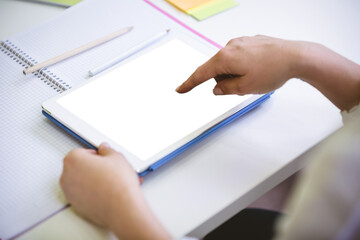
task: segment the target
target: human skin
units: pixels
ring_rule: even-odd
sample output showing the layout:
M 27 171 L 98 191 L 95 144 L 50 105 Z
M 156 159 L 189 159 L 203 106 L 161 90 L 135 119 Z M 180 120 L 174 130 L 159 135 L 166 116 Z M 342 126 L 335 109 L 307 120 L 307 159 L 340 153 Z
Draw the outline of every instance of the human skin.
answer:
M 312 85 L 320 91 L 335 105 L 342 110 L 348 110 L 359 103 L 360 99 L 360 66 L 325 47 L 319 44 L 309 42 L 284 40 L 265 36 L 257 36 L 253 37 L 241 37 L 232 40 L 213 57 L 201 66 L 181 85 L 175 90 L 180 93 L 186 93 L 198 85 L 213 78 L 218 82 L 213 90 L 215 95 L 232 94 L 236 94 L 240 95 L 249 94 L 257 94 L 270 92 L 280 87 L 288 80 L 292 78 L 299 78 Z
M 87 219 L 114 232 L 119 239 L 171 239 L 171 237 L 159 222 L 150 209 L 140 189 L 140 182 L 136 173 L 121 153 L 117 152 L 106 144 L 100 144 L 98 151 L 86 149 L 75 149 L 69 152 L 64 159 L 64 163 L 63 172 L 60 181 L 61 186 L 67 199 L 78 213 Z
M 213 78 L 217 81 L 214 91 L 215 95 L 232 94 L 268 93 L 278 88 L 291 78 L 300 78 L 315 87 L 320 91 L 341 110 L 348 110 L 360 103 L 360 66 L 319 44 L 299 41 L 290 41 L 263 36 L 243 37 L 232 40 L 213 57 L 200 67 L 180 86 L 176 90 L 180 93 L 186 93 L 198 85 Z M 92 221 L 111 230 L 121 239 L 171 239 L 170 235 L 158 221 L 147 204 L 141 191 L 138 176 L 123 156 L 105 144 L 101 144 L 98 151 L 82 149 L 76 149 L 70 152 L 64 159 L 64 167 L 60 182 L 67 199 L 79 214 Z

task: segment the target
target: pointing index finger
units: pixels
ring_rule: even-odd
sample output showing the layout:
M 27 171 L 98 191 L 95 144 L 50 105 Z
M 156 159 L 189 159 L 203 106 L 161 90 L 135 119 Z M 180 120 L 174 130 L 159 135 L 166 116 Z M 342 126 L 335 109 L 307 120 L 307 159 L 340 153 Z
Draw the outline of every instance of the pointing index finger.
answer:
M 185 93 L 191 90 L 195 87 L 208 80 L 217 76 L 214 62 L 214 57 L 213 57 L 205 63 L 197 68 L 195 72 L 181 85 L 175 90 L 179 93 Z

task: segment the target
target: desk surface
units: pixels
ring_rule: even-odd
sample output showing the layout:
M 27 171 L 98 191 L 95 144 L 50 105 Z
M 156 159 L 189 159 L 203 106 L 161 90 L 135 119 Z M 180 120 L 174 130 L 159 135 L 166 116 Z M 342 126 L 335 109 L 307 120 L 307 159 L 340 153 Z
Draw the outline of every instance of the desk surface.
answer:
M 173 236 L 178 237 L 186 234 L 201 237 L 305 165 L 306 158 L 303 154 L 341 126 L 341 119 L 338 110 L 316 90 L 299 80 L 291 80 L 275 93 L 270 100 L 248 114 L 202 142 L 157 171 L 146 177 L 142 189 L 152 209 Z M 360 2 L 348 0 L 291 1 L 281 0 L 276 1 L 260 0 L 255 1 L 247 0 L 239 1 L 239 6 L 203 21 L 199 22 L 180 12 L 162 0 L 152 1 L 183 21 L 222 45 L 232 38 L 239 36 L 261 34 L 290 39 L 299 39 L 319 42 L 360 64 L 360 17 L 358 13 Z M 20 239 L 106 239 L 115 237 L 106 231 L 91 224 L 75 215 L 71 209 L 67 209 L 23 235 Z M 0 21 L 7 23 L 5 28 L 1 28 L 0 34 L 1 39 L 20 31 L 63 10 L 63 8 L 26 2 L 0 0 Z

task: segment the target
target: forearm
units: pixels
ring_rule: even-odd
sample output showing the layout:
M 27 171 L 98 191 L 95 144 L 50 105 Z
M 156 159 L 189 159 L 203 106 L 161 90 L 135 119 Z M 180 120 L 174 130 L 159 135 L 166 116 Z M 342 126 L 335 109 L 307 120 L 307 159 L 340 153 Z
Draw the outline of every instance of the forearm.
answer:
M 296 42 L 293 44 L 299 44 L 297 67 L 296 77 L 305 81 L 312 85 L 325 95 L 332 103 L 342 110 L 349 110 L 360 102 L 360 65 L 357 64 L 351 61 L 323 46 L 318 44 L 305 42 Z

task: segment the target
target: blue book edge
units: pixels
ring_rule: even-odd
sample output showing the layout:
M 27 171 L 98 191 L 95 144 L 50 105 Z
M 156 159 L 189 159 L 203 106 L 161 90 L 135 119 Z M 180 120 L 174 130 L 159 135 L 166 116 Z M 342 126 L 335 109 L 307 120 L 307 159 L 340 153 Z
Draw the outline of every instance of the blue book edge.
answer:
M 141 178 L 142 177 L 153 171 L 157 169 L 169 161 L 185 151 L 194 145 L 199 142 L 213 133 L 229 124 L 251 110 L 258 106 L 265 101 L 270 98 L 273 93 L 269 93 L 264 95 L 255 101 L 251 103 L 237 112 L 215 125 L 198 136 L 177 149 L 167 155 L 151 165 L 148 169 L 138 174 Z M 97 148 L 81 137 L 61 123 L 46 112 L 46 111 L 42 110 L 43 115 L 58 126 L 63 129 L 72 136 L 88 147 L 97 151 Z

